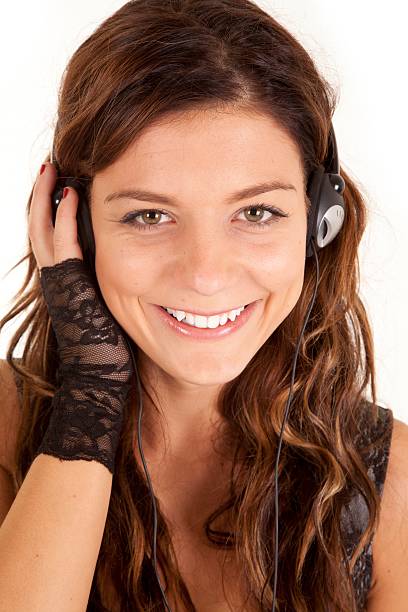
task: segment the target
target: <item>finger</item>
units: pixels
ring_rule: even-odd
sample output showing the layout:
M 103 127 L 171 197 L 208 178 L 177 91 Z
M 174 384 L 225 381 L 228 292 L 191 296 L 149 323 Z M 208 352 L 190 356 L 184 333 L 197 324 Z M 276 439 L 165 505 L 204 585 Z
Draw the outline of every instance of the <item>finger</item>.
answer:
M 56 182 L 57 172 L 53 164 L 47 163 L 45 172 L 41 175 L 38 173 L 33 191 L 28 220 L 28 230 L 33 252 L 35 256 L 39 269 L 44 266 L 52 266 L 54 263 L 54 228 L 52 224 L 51 205 L 51 194 Z
M 65 198 L 62 199 L 57 209 L 54 233 L 54 263 L 56 264 L 71 258 L 78 258 L 83 260 L 83 256 L 81 248 L 78 241 L 77 212 L 79 200 L 77 193 L 71 186 Z

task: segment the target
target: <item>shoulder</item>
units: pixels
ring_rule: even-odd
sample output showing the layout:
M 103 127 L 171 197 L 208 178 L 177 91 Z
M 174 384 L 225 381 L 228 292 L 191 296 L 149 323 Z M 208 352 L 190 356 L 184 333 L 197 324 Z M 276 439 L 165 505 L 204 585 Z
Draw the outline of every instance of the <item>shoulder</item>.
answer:
M 374 585 L 368 596 L 367 606 L 367 612 L 379 612 L 385 610 L 393 610 L 393 612 L 405 612 L 408 599 L 408 483 L 408 424 L 394 418 L 389 454 L 387 471 L 382 495 L 379 524 L 373 540 L 373 581 Z
M 12 472 L 14 461 L 14 452 L 17 439 L 17 434 L 21 421 L 20 401 L 14 371 L 5 359 L 0 359 L 0 461 L 0 465 L 9 472 Z

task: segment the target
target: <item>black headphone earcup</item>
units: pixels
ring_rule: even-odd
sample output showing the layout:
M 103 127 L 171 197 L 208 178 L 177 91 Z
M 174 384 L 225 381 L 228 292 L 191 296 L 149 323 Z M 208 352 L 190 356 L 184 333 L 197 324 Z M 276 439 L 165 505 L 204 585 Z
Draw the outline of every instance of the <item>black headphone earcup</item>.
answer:
M 345 214 L 345 204 L 343 194 L 345 187 L 345 182 L 339 173 L 331 172 L 327 172 L 321 164 L 319 167 L 311 173 L 308 184 L 308 195 L 311 201 L 311 207 L 308 218 L 308 225 L 306 243 L 306 258 L 310 257 L 314 254 L 311 245 L 311 240 L 313 239 L 316 249 L 321 249 L 331 243 L 338 234 L 343 226 Z

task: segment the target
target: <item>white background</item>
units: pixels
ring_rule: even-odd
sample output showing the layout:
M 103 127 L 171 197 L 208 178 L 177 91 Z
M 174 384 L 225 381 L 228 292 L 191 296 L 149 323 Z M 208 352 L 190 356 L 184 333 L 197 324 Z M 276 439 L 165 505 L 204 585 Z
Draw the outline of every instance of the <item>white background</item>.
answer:
M 290 0 L 278 2 L 258 0 L 258 5 L 265 9 L 293 33 L 314 58 L 321 72 L 340 93 L 339 103 L 333 119 L 341 163 L 363 192 L 369 207 L 369 222 L 360 250 L 361 278 L 360 293 L 368 312 L 374 335 L 379 403 L 392 409 L 395 417 L 408 423 L 408 405 L 405 386 L 406 347 L 408 338 L 408 327 L 405 314 L 408 285 L 406 269 L 408 249 L 405 184 L 407 157 L 405 144 L 408 138 L 406 113 L 407 83 L 406 59 L 408 55 L 405 3 L 393 0 L 387 3 L 344 0 L 340 4 L 326 0 Z M 3 6 L 0 30 L 1 96 L 0 130 L 2 137 L 0 156 L 1 181 L 0 266 L 0 317 L 4 316 L 22 282 L 26 269 L 25 264 L 6 276 L 8 271 L 24 253 L 27 237 L 25 210 L 27 200 L 39 168 L 51 145 L 57 102 L 57 92 L 66 63 L 79 44 L 107 17 L 123 5 L 123 1 L 94 0 L 69 2 L 40 0 L 34 3 L 27 1 L 20 3 L 7 3 Z M 8 342 L 15 328 L 15 323 L 6 325 L 0 337 L 0 358 L 4 358 Z M 16 354 L 21 356 L 21 343 Z

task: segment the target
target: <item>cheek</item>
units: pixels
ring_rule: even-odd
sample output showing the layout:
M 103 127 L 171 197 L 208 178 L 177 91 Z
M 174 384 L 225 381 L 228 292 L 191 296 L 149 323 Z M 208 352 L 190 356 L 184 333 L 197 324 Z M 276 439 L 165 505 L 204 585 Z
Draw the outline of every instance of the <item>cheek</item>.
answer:
M 146 262 L 143 258 L 143 249 L 136 249 L 133 241 L 129 241 L 129 236 L 114 223 L 108 223 L 96 210 L 92 217 L 95 240 L 95 269 L 98 281 L 102 294 L 113 299 L 117 299 L 134 294 L 138 295 L 139 287 L 146 275 Z
M 152 287 L 157 286 L 157 280 L 152 258 L 145 257 L 142 252 L 130 255 L 128 250 L 122 248 L 112 249 L 97 250 L 95 260 L 95 267 L 98 283 L 107 305 L 145 295 L 152 291 Z
M 292 242 L 276 251 L 263 259 L 263 265 L 260 269 L 260 273 L 263 277 L 258 279 L 264 286 L 269 297 L 266 306 L 266 311 L 270 314 L 267 318 L 268 324 L 268 330 L 267 335 L 273 332 L 280 323 L 288 316 L 295 306 L 302 292 L 304 282 L 305 260 L 305 242 L 297 245 Z
M 259 270 L 263 277 L 266 285 L 274 292 L 285 291 L 292 287 L 296 287 L 297 291 L 302 287 L 303 283 L 305 264 L 305 242 L 301 240 L 295 243 L 288 241 L 277 248 L 272 252 L 265 253 L 262 259 L 262 266 Z
M 123 290 L 125 286 L 125 280 L 127 272 L 127 267 L 126 260 L 120 256 L 116 251 L 103 251 L 97 252 L 95 260 L 95 269 L 99 285 L 104 296 L 105 294 L 109 294 Z

